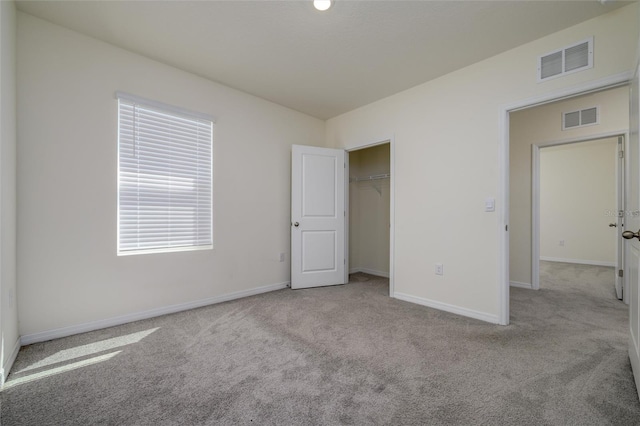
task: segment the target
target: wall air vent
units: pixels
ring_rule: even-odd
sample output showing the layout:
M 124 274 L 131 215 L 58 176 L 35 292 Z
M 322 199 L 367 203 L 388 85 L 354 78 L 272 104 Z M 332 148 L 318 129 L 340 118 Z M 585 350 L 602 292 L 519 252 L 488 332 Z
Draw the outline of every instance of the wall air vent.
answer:
M 557 50 L 542 56 L 538 60 L 538 80 L 539 82 L 572 73 L 588 69 L 593 67 L 593 37 L 562 49 Z
M 567 112 L 563 113 L 562 130 L 564 130 L 592 125 L 599 124 L 599 111 L 598 107 L 594 107 L 576 111 Z

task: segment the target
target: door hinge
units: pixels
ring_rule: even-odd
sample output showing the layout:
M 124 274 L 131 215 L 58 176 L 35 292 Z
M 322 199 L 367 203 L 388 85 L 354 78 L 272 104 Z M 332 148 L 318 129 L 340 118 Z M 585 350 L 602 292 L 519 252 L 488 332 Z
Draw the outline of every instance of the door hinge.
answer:
M 621 268 L 618 272 L 618 276 L 621 277 L 623 277 L 624 272 L 623 271 Z
M 624 158 L 624 151 L 620 150 L 622 151 L 619 151 L 619 158 Z
M 346 264 L 346 259 L 343 259 L 343 264 L 347 265 Z
M 508 225 L 505 225 L 505 231 L 508 231 Z

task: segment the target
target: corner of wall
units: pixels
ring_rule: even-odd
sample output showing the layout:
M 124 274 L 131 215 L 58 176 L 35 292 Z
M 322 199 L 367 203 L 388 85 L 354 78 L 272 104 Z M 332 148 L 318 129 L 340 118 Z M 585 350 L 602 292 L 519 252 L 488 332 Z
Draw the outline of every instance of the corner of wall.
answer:
M 16 282 L 16 153 L 17 146 L 16 95 L 16 63 L 17 21 L 15 3 L 11 1 L 0 1 L 0 193 L 0 335 L 2 335 L 0 353 L 0 382 L 4 382 L 8 374 L 20 348 L 17 323 Z
M 7 378 L 16 359 L 21 346 L 19 337 L 12 346 L 11 351 L 8 356 L 4 358 L 3 363 L 0 367 L 0 388 L 3 386 Z M 4 354 L 7 352 L 3 350 Z

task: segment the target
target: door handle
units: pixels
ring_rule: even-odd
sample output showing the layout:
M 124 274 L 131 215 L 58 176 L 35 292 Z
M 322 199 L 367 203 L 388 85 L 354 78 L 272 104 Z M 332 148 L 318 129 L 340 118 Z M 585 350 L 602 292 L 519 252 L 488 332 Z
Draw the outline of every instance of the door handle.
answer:
M 626 231 L 625 230 L 622 234 L 622 237 L 626 239 L 638 238 L 640 241 L 640 229 L 638 232 Z
M 611 223 L 607 226 L 612 227 L 617 227 L 617 224 L 615 223 Z
M 292 225 L 295 227 L 299 227 L 299 222 L 296 222 Z

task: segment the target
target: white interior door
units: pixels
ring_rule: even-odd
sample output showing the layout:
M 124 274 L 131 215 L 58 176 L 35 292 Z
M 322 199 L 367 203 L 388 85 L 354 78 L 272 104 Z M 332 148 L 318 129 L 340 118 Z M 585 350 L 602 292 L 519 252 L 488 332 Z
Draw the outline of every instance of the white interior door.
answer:
M 625 176 L 624 139 L 621 135 L 618 139 L 617 153 L 618 152 L 616 184 L 617 189 L 616 194 L 618 215 L 615 224 L 617 228 L 621 232 L 616 232 L 616 255 L 615 286 L 616 294 L 618 299 L 624 299 L 627 304 L 629 299 L 623 293 L 625 278 L 622 273 L 624 268 L 624 254 L 625 242 L 621 237 L 621 233 L 624 229 L 625 192 L 625 184 L 624 186 Z
M 630 129 L 628 165 L 629 189 L 625 215 L 625 226 L 626 230 L 623 236 L 628 239 L 626 249 L 625 274 L 628 278 L 629 292 L 629 317 L 630 321 L 629 332 L 629 355 L 637 388 L 640 393 L 640 294 L 639 290 L 640 246 L 640 145 L 639 137 L 640 121 L 640 107 L 639 88 L 640 69 L 636 69 L 636 73 L 632 81 L 630 97 Z
M 291 286 L 294 289 L 341 284 L 348 282 L 348 275 L 346 271 L 346 239 L 345 224 L 346 220 L 345 201 L 346 190 L 345 179 L 345 150 L 292 145 L 292 189 L 291 198 L 292 202 L 291 221 L 291 265 L 292 271 Z

